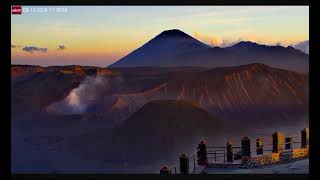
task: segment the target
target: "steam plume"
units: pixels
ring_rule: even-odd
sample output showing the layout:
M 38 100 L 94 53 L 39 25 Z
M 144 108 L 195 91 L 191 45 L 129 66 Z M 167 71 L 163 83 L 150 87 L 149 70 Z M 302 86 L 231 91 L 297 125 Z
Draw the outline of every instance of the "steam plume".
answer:
M 66 98 L 59 102 L 56 102 L 47 107 L 47 111 L 56 113 L 61 114 L 80 114 L 86 112 L 87 108 L 97 100 L 101 96 L 108 86 L 108 81 L 105 77 L 101 76 L 94 77 L 88 76 L 87 76 L 81 84 L 76 88 L 72 90 Z

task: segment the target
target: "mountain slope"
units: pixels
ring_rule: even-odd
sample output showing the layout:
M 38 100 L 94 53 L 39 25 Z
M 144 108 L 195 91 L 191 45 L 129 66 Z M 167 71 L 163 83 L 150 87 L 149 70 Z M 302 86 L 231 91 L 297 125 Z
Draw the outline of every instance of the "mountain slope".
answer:
M 296 121 L 303 114 L 308 112 L 309 92 L 308 76 L 295 72 L 274 68 L 261 64 L 251 64 L 240 66 L 217 68 L 201 72 L 177 74 L 155 87 L 145 91 L 141 92 L 125 94 L 114 94 L 114 97 L 120 101 L 122 106 L 116 110 L 128 115 L 133 113 L 144 104 L 152 100 L 167 99 L 180 99 L 195 103 L 213 114 L 220 115 L 234 121 L 242 121 L 255 122 L 254 119 L 259 118 L 261 122 L 270 121 L 274 118 L 280 118 L 281 121 Z M 265 114 L 265 117 L 259 117 L 259 114 Z M 290 114 L 297 117 L 285 117 Z M 296 113 L 300 113 L 300 115 L 294 115 Z
M 277 46 L 271 46 L 261 45 L 256 43 L 250 42 L 239 42 L 239 43 L 227 48 L 226 49 L 231 51 L 237 55 L 241 59 L 247 60 L 245 64 L 254 63 L 262 63 L 273 67 L 301 72 L 308 72 L 309 66 L 309 60 L 308 62 L 309 57 L 307 54 L 300 52 L 302 51 L 297 50 L 290 46 L 289 47 Z
M 175 30 L 170 30 L 162 32 L 157 36 L 142 46 L 121 59 L 108 67 L 126 67 L 147 66 L 157 66 L 170 65 L 170 59 L 171 59 L 180 54 L 200 50 L 211 48 L 209 46 L 199 41 L 179 30 L 173 29 Z
M 69 142 L 66 147 L 69 151 L 82 157 L 95 158 L 97 160 L 105 159 L 139 163 L 154 162 L 166 159 L 176 158 L 182 152 L 186 152 L 191 151 L 202 138 L 208 139 L 209 135 L 214 137 L 225 130 L 232 130 L 231 126 L 226 126 L 223 121 L 213 117 L 207 112 L 201 108 L 191 103 L 185 101 L 169 100 L 163 100 L 159 101 L 152 101 L 146 104 L 142 107 L 121 125 L 110 131 L 102 129 L 97 131 L 82 135 Z

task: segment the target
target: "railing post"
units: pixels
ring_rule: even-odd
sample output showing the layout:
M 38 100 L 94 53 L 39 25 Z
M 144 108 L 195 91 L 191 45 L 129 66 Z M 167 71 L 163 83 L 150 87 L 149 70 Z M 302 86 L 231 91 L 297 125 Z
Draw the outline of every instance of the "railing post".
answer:
M 215 163 L 216 161 L 216 150 L 214 150 L 214 151 Z
M 284 137 L 282 133 L 280 132 L 276 132 L 272 135 L 273 143 L 273 147 L 272 152 L 275 153 L 281 152 L 283 149 L 283 145 Z
M 189 158 L 186 154 L 182 154 L 180 157 L 180 173 L 183 174 L 189 174 Z
M 306 128 L 302 130 L 301 133 L 301 148 L 309 148 L 309 128 Z
M 207 145 L 206 145 L 205 141 L 201 141 L 199 144 L 197 150 L 198 148 L 197 155 L 198 161 L 198 165 L 208 165 L 207 149 Z
M 256 151 L 257 155 L 263 155 L 263 143 L 264 145 L 263 139 L 259 138 L 257 138 L 256 141 Z
M 171 169 L 167 166 L 163 166 L 160 170 L 160 174 L 171 174 Z
M 285 140 L 285 149 L 292 149 L 292 137 L 286 137 Z
M 193 170 L 194 174 L 196 170 L 196 161 L 195 154 L 193 154 Z
M 232 144 L 229 140 L 227 143 L 227 162 L 233 162 L 233 157 Z
M 241 153 L 243 159 L 244 158 L 251 157 L 250 146 L 250 139 L 247 137 L 243 137 L 241 140 L 241 151 L 242 149 Z

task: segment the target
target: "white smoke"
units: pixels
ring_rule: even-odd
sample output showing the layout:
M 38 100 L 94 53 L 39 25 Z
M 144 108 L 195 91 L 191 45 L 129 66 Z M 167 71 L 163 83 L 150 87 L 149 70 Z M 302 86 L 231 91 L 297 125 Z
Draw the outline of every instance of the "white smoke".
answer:
M 107 88 L 109 83 L 108 84 L 108 79 L 102 76 L 93 77 L 89 76 L 87 76 L 81 84 L 76 88 L 71 91 L 66 98 L 61 101 L 53 103 L 49 106 L 47 107 L 47 111 L 52 113 L 63 114 L 80 114 L 86 112 L 87 108 L 97 100 L 99 99 L 99 98 Z

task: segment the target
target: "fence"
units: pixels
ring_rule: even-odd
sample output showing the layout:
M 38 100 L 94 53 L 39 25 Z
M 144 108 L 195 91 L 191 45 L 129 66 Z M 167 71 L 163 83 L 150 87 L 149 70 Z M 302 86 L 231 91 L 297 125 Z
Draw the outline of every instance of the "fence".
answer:
M 174 170 L 172 173 L 170 166 L 163 166 L 160 171 L 160 174 L 179 174 L 177 173 L 184 174 L 197 173 L 197 169 L 206 167 L 211 166 L 226 166 L 231 165 L 235 166 L 237 165 L 242 166 L 248 162 L 249 160 L 258 159 L 266 155 L 270 155 L 288 152 L 287 154 L 298 148 L 303 149 L 309 149 L 309 130 L 310 129 L 306 128 L 301 131 L 301 134 L 290 135 L 285 137 L 282 132 L 276 132 L 272 134 L 272 136 L 259 137 L 254 141 L 256 145 L 251 147 L 251 141 L 249 137 L 243 137 L 241 140 L 241 146 L 233 146 L 232 142 L 228 141 L 225 146 L 208 146 L 205 141 L 201 141 L 195 151 L 189 154 L 182 154 L 179 159 L 179 163 L 171 166 Z M 293 141 L 298 139 L 296 138 L 300 138 L 300 141 Z M 271 163 L 274 161 L 270 161 Z
M 197 162 L 198 160 L 197 152 L 198 154 L 199 149 L 198 149 L 193 152 L 189 154 L 181 154 L 180 158 L 179 156 L 179 161 L 171 165 L 167 165 L 163 166 L 162 167 L 160 170 L 160 174 L 195 174 L 196 172 L 196 170 L 199 166 Z

